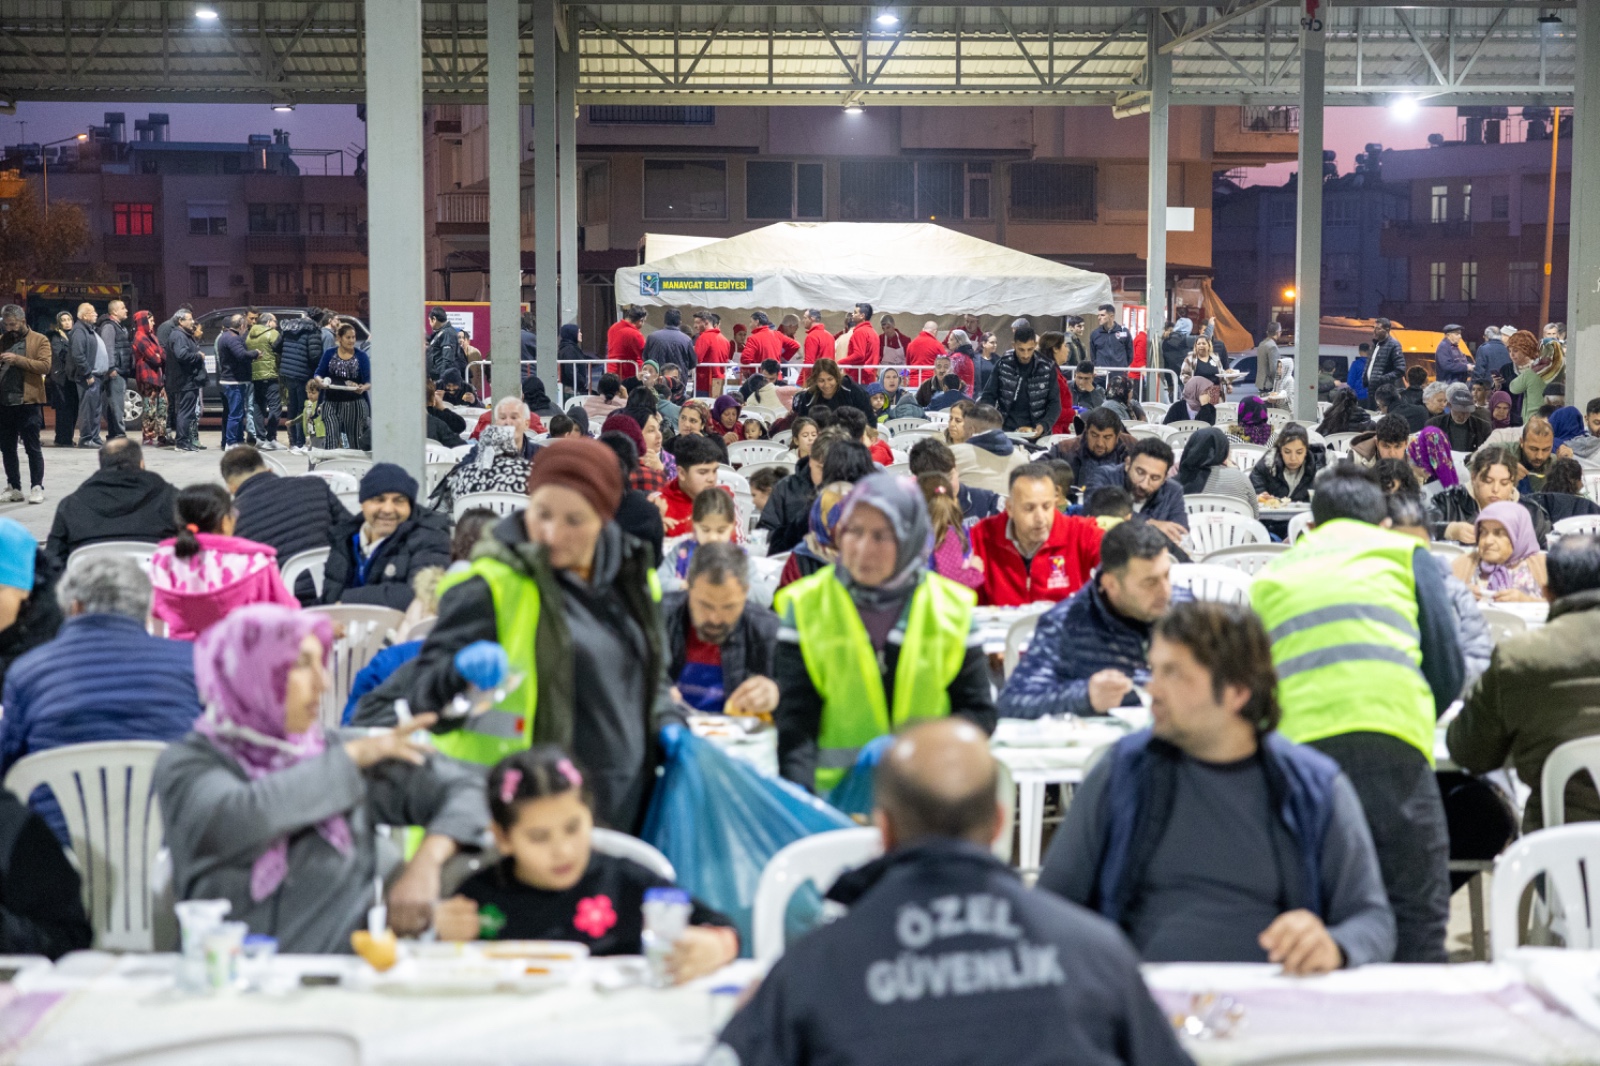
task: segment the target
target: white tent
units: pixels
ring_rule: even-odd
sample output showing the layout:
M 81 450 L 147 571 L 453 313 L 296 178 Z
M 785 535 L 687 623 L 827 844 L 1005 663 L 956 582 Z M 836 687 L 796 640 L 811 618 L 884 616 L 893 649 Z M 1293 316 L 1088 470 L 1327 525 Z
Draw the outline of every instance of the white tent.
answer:
M 864 301 L 880 312 L 918 316 L 969 314 L 987 316 L 1092 314 L 1098 306 L 1113 301 L 1108 277 L 1020 252 L 931 223 L 784 222 L 615 272 L 617 304 L 703 307 L 727 313 L 815 308 L 827 312 L 843 312 Z

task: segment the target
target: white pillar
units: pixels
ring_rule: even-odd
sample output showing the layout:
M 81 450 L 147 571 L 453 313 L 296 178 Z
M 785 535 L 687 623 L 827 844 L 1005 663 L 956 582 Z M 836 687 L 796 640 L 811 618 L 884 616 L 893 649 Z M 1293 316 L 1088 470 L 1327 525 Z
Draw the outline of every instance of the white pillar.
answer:
M 489 177 L 490 345 L 494 399 L 519 395 L 521 271 L 520 174 L 521 151 L 519 83 L 519 0 L 487 0 L 488 173 Z
M 532 81 L 534 144 L 535 301 L 537 349 L 545 358 L 539 359 L 539 373 L 549 395 L 556 395 L 556 369 L 553 354 L 559 349 L 559 290 L 557 176 L 557 43 L 555 33 L 556 5 L 553 0 L 535 0 L 533 7 L 533 70 Z
M 369 174 L 368 203 L 370 286 L 372 445 L 375 460 L 398 463 L 421 481 L 425 472 L 424 341 L 426 270 L 423 227 L 417 222 L 424 209 L 422 113 L 422 25 L 420 0 L 365 0 L 366 97 Z
M 559 297 L 561 324 L 579 322 L 578 219 L 577 184 L 576 94 L 580 59 L 577 16 L 570 12 L 567 16 L 567 39 L 570 47 L 557 55 L 557 127 L 558 151 L 560 292 Z
M 1167 265 L 1167 221 L 1169 161 L 1169 103 L 1172 81 L 1172 54 L 1160 50 L 1170 36 L 1157 8 L 1150 8 L 1147 38 L 1147 68 L 1150 91 L 1147 223 L 1147 291 L 1149 347 L 1149 366 L 1160 367 L 1161 337 L 1166 315 Z M 1175 372 L 1181 368 L 1170 367 Z
M 1600 182 L 1600 11 L 1591 2 L 1573 10 L 1578 36 L 1577 58 L 1574 67 L 1575 91 L 1570 186 L 1571 192 L 1568 267 L 1569 282 L 1566 318 L 1568 333 L 1568 388 L 1565 401 L 1582 409 L 1590 399 L 1600 394 L 1600 195 L 1595 191 Z
M 1325 30 L 1302 26 L 1300 37 L 1302 71 L 1297 218 L 1297 262 L 1295 296 L 1295 394 L 1291 401 L 1297 418 L 1312 418 L 1317 410 L 1316 388 L 1319 360 L 1322 264 L 1324 116 L 1326 38 Z

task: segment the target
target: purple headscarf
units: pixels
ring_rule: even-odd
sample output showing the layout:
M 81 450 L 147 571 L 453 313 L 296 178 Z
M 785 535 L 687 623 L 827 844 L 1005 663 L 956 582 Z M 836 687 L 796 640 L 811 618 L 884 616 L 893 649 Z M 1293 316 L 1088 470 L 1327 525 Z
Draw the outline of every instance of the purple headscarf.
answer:
M 735 394 L 725 393 L 715 400 L 712 407 L 713 420 L 719 433 L 726 431 L 721 423 L 722 415 L 727 409 L 741 410 L 741 405 Z
M 1438 427 L 1426 426 L 1408 446 L 1408 458 L 1412 464 L 1424 470 L 1446 489 L 1455 487 L 1460 483 L 1448 437 Z
M 1509 570 L 1539 551 L 1537 537 L 1528 511 L 1519 502 L 1500 501 L 1483 508 L 1474 523 L 1475 530 L 1480 530 L 1485 521 L 1499 522 L 1507 531 L 1512 541 L 1512 556 L 1505 564 L 1491 564 L 1480 561 L 1478 571 L 1480 578 L 1485 579 L 1487 588 L 1490 592 L 1513 588 L 1513 578 Z
M 1272 436 L 1272 427 L 1269 420 L 1266 404 L 1257 396 L 1250 396 L 1241 401 L 1239 405 L 1237 421 L 1244 433 L 1245 438 L 1255 445 L 1265 445 Z
M 195 646 L 195 683 L 206 710 L 194 727 L 216 747 L 234 758 L 252 782 L 321 755 L 326 748 L 322 728 L 315 723 L 303 733 L 291 735 L 284 730 L 288 675 L 298 660 L 303 637 L 314 634 L 324 647 L 324 662 L 335 637 L 328 618 L 263 603 L 238 609 L 201 635 Z M 288 836 L 275 840 L 251 867 L 251 896 L 257 902 L 268 897 L 280 886 L 288 871 Z M 317 832 L 341 853 L 348 854 L 354 846 L 349 824 L 340 814 L 319 823 Z

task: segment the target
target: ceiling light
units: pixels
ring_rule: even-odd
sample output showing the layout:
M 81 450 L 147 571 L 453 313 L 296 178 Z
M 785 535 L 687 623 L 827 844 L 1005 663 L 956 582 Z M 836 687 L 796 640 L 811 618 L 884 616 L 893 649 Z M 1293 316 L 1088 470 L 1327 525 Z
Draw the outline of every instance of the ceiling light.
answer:
M 876 23 L 882 27 L 893 27 L 899 24 L 900 20 L 893 10 L 886 10 L 876 16 Z
M 215 21 L 219 18 L 219 14 L 215 8 L 207 4 L 201 4 L 195 8 L 195 18 L 202 21 Z
M 295 109 L 295 104 L 287 102 L 280 102 L 272 106 L 272 110 L 276 112 L 293 112 Z
M 852 103 L 844 106 L 844 113 L 847 115 L 859 115 L 863 113 L 863 108 L 860 104 Z
M 1560 34 L 1563 24 L 1562 18 L 1552 12 L 1545 12 L 1536 21 L 1541 33 L 1548 35 Z
M 1420 105 L 1414 96 L 1400 95 L 1391 103 L 1390 108 L 1392 117 L 1401 121 L 1410 121 L 1418 115 L 1420 109 Z

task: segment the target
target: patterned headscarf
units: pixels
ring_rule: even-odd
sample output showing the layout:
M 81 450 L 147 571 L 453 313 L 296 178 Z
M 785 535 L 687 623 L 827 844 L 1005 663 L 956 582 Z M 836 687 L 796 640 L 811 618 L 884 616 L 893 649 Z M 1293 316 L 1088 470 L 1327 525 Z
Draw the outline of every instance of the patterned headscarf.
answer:
M 1499 522 L 1506 530 L 1512 541 L 1512 556 L 1505 564 L 1492 564 L 1479 560 L 1478 576 L 1485 580 L 1487 589 L 1492 592 L 1512 588 L 1514 580 L 1509 570 L 1539 551 L 1537 537 L 1528 510 L 1519 503 L 1502 501 L 1483 508 L 1474 523 L 1475 530 L 1480 530 L 1485 521 Z
M 1446 489 L 1455 487 L 1460 483 L 1448 437 L 1438 427 L 1426 426 L 1409 445 L 1407 454 L 1412 465 L 1425 471 L 1429 476 L 1428 480 L 1436 480 Z
M 313 634 L 322 644 L 325 661 L 334 639 L 331 621 L 324 617 L 265 603 L 237 609 L 201 635 L 195 646 L 196 686 L 206 708 L 194 729 L 237 762 L 252 782 L 322 755 L 326 745 L 320 724 L 314 723 L 304 733 L 288 735 L 285 724 L 288 675 L 298 660 L 303 637 Z M 258 902 L 274 893 L 288 873 L 288 835 L 275 839 L 251 866 L 251 897 Z M 345 816 L 335 815 L 316 825 L 318 834 L 344 855 L 352 851 L 353 839 Z
M 1266 404 L 1257 395 L 1246 398 L 1240 402 L 1237 421 L 1245 436 L 1252 444 L 1264 446 L 1271 437 L 1272 429 L 1268 416 Z
M 831 563 L 837 558 L 837 549 L 834 539 L 834 533 L 841 514 L 843 501 L 853 487 L 849 482 L 834 482 L 822 487 L 814 498 L 808 514 L 808 533 L 793 551 L 824 563 Z

